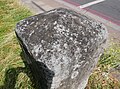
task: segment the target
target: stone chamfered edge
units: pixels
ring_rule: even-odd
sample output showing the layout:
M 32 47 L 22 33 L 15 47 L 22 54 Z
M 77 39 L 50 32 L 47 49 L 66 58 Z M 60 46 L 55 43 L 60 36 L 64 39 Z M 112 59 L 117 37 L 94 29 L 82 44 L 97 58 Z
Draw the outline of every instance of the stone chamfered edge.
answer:
M 91 72 L 96 64 L 101 53 L 103 52 L 104 46 L 108 36 L 107 31 L 104 25 L 95 21 L 94 20 L 89 18 L 74 11 L 63 8 L 57 8 L 59 9 L 55 9 L 33 16 L 29 17 L 23 20 L 18 23 L 17 24 L 15 31 L 20 44 L 22 49 L 24 53 L 25 59 L 30 67 L 31 70 L 35 79 L 38 89 L 83 89 L 86 85 L 86 84 Z

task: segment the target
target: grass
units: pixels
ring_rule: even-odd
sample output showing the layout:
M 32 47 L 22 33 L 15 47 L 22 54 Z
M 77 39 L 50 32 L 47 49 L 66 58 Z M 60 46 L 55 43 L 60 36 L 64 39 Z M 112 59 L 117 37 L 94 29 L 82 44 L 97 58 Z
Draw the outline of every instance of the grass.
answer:
M 16 23 L 21 20 L 33 14 L 28 10 L 21 6 L 17 4 L 17 0 L 0 0 L 0 89 L 33 89 L 31 80 L 30 79 L 27 74 L 29 74 L 29 72 L 25 66 L 20 55 L 21 55 L 21 50 L 15 35 L 14 30 Z M 118 44 L 114 44 L 105 51 L 104 55 L 102 55 L 98 64 L 98 65 L 93 72 L 89 79 L 86 89 L 120 89 L 120 82 L 116 79 L 111 76 L 109 71 L 110 69 L 116 67 L 119 63 L 120 65 L 120 45 Z
M 21 6 L 17 4 L 17 0 L 0 0 L 0 89 L 32 89 L 30 79 L 25 73 L 22 72 L 26 71 L 25 66 L 22 60 L 20 55 L 21 51 L 20 47 L 16 38 L 14 31 L 16 23 L 21 20 L 33 14 L 28 10 Z M 18 78 L 17 76 L 18 74 Z
M 117 81 L 119 80 L 115 77 L 113 77 L 111 72 L 109 71 L 118 67 L 119 64 L 120 66 L 120 44 L 118 43 L 113 43 L 104 53 L 100 58 L 100 59 L 97 66 L 93 72 L 89 79 L 88 84 L 86 88 L 87 89 L 120 89 L 120 81 Z M 118 72 L 116 69 L 115 71 L 114 71 L 116 75 Z M 119 72 L 119 77 L 120 75 L 120 70 Z

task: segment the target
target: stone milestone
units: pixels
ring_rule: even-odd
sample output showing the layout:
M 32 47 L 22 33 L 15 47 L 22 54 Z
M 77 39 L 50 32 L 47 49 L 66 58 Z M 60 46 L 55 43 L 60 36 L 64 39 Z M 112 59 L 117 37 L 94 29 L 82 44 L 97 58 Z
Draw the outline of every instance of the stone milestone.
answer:
M 94 20 L 76 12 L 68 9 L 62 8 L 57 8 L 59 9 L 54 9 L 50 11 L 44 12 L 44 13 L 29 17 L 23 20 L 18 23 L 17 24 L 15 31 L 25 56 L 25 60 L 30 67 L 31 70 L 34 78 L 36 82 L 36 85 L 38 89 L 84 89 L 86 86 L 89 77 L 93 69 L 96 65 L 98 61 L 99 56 L 103 53 L 104 48 L 107 38 L 107 31 L 104 25 Z

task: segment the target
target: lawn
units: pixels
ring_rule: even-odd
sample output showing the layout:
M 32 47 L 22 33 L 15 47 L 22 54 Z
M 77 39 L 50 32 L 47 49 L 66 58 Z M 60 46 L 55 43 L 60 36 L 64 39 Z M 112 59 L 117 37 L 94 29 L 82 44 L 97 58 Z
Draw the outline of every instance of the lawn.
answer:
M 120 66 L 118 70 L 117 67 L 118 69 L 118 65 L 120 65 L 120 44 L 118 43 L 111 43 L 111 44 L 108 49 L 106 49 L 104 53 L 100 58 L 97 66 L 93 72 L 89 79 L 88 84 L 86 88 L 87 89 L 120 89 Z M 119 75 L 119 80 L 118 82 L 118 77 L 115 77 L 115 75 Z
M 21 20 L 27 17 L 32 15 L 32 13 L 28 10 L 24 8 L 24 7 L 17 4 L 17 0 L 0 0 L 0 89 L 32 89 L 30 79 L 24 72 L 26 72 L 26 68 L 23 67 L 25 67 L 20 55 L 21 54 L 21 50 L 15 35 L 14 31 L 16 23 Z
M 24 7 L 19 5 L 18 6 L 17 0 L 0 0 L 0 89 L 33 89 L 33 85 L 29 76 L 29 70 L 25 66 L 22 59 L 22 52 L 19 45 L 14 32 L 15 26 L 17 22 L 27 17 L 32 15 L 32 13 Z M 97 67 L 95 69 L 89 79 L 88 85 L 87 85 L 86 89 L 120 89 L 120 83 L 117 79 L 113 78 L 109 72 L 110 69 L 116 67 L 117 67 L 118 63 L 120 66 L 120 46 L 118 43 L 110 46 L 101 57 Z

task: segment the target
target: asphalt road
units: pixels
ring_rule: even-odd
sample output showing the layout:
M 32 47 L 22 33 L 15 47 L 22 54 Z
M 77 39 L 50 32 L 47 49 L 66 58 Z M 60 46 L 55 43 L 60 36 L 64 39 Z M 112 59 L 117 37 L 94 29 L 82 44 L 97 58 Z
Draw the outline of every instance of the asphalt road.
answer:
M 65 1 L 76 6 L 77 7 L 79 7 L 86 10 L 99 16 L 114 23 L 118 25 L 120 25 L 120 0 L 63 0 Z

